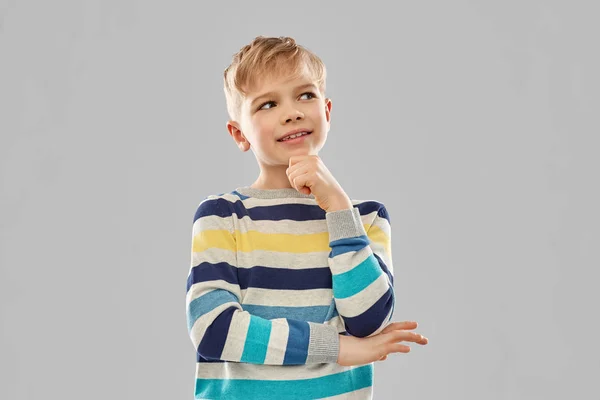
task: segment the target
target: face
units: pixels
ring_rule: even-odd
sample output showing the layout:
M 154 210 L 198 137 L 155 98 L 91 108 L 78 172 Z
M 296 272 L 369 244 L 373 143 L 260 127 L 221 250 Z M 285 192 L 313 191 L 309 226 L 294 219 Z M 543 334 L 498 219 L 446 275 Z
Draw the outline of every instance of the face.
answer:
M 242 104 L 240 121 L 229 121 L 227 127 L 238 146 L 243 152 L 252 149 L 261 167 L 288 165 L 290 157 L 296 155 L 317 155 L 325 143 L 330 126 L 330 120 L 331 100 L 323 97 L 315 83 L 306 73 L 298 78 L 283 77 L 273 80 L 267 80 L 259 81 L 247 95 Z M 282 139 L 295 131 L 307 131 L 311 133 L 291 140 Z

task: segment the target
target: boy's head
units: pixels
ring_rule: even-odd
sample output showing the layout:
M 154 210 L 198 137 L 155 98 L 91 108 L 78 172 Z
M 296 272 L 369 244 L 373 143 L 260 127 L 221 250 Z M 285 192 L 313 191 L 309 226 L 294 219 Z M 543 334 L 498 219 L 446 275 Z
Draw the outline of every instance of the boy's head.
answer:
M 325 98 L 326 68 L 320 58 L 310 51 L 299 45 L 291 37 L 267 37 L 259 36 L 233 56 L 232 64 L 224 70 L 224 90 L 230 119 L 227 123 L 228 131 L 242 151 L 253 150 L 261 169 L 288 164 L 290 156 L 316 154 L 324 145 L 330 126 L 331 99 Z M 290 141 L 280 139 L 297 129 L 311 131 L 309 135 Z

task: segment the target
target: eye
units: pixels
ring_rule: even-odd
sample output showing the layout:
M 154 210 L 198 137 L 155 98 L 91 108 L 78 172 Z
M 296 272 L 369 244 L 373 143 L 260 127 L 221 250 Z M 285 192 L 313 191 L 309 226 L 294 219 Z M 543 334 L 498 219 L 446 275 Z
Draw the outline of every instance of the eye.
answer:
M 274 104 L 277 104 L 273 101 L 268 101 L 266 102 L 261 104 L 258 108 L 259 111 L 265 109 L 269 109 L 272 107 L 266 108 L 263 107 L 270 104 L 276 105 Z M 305 92 L 300 95 L 300 97 L 301 97 L 305 95 L 309 95 L 310 96 L 309 100 L 310 99 L 318 97 L 312 92 Z
M 269 101 L 264 103 L 263 103 L 258 107 L 258 111 L 259 110 L 263 109 L 264 106 L 268 104 L 275 104 L 275 102 L 273 101 Z
M 309 96 L 310 94 L 310 98 L 314 98 L 317 96 L 312 92 L 306 92 L 302 94 L 301 97 L 308 94 Z

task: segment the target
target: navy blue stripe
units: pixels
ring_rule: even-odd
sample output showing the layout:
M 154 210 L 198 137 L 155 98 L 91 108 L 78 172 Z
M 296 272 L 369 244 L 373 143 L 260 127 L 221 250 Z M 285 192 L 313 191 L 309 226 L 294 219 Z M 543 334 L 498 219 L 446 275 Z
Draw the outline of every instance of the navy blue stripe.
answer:
M 202 263 L 191 270 L 187 283 L 187 291 L 196 283 L 215 280 L 222 280 L 234 284 L 239 284 L 240 289 L 246 289 L 250 287 L 268 289 L 293 290 L 324 289 L 332 289 L 332 275 L 329 267 L 312 268 L 296 270 L 281 268 L 273 268 L 261 266 L 257 266 L 250 268 L 237 268 L 225 262 L 219 264 Z
M 346 330 L 353 336 L 358 337 L 365 337 L 374 332 L 381 326 L 388 314 L 394 303 L 393 288 L 389 288 L 388 290 L 376 303 L 363 313 L 354 317 L 343 317 Z
M 382 218 L 386 219 L 391 226 L 391 222 L 389 214 L 387 210 L 383 204 L 381 204 L 377 215 Z
M 196 362 L 201 363 L 221 363 L 226 362 L 223 360 L 213 360 L 204 358 L 202 355 L 197 352 L 196 353 Z
M 248 269 L 244 268 L 238 268 L 238 277 L 240 288 L 245 289 L 251 287 L 269 289 L 294 290 L 332 288 L 332 276 L 330 267 L 312 268 L 297 270 L 281 268 L 273 268 L 260 266 L 256 266 Z
M 283 204 L 267 206 L 258 206 L 247 209 L 241 200 L 232 202 L 222 198 L 206 200 L 201 204 L 196 211 L 194 218 L 194 222 L 198 219 L 205 216 L 212 215 L 223 217 L 231 217 L 234 213 L 240 219 L 246 216 L 255 221 L 262 220 L 277 221 L 286 219 L 296 221 L 302 221 L 321 220 L 325 219 L 325 211 L 316 204 L 312 205 L 306 204 Z M 379 216 L 389 220 L 389 216 L 383 204 L 376 201 L 366 201 L 353 206 L 359 210 L 360 215 L 365 215 L 377 211 Z
M 225 262 L 213 264 L 207 262 L 203 262 L 197 266 L 193 267 L 188 277 L 186 293 L 190 289 L 193 284 L 200 282 L 218 280 L 223 280 L 232 284 L 238 284 L 237 273 L 237 268 Z
M 235 307 L 229 307 L 216 317 L 207 329 L 198 347 L 197 352 L 203 357 L 208 360 L 217 360 L 221 358 L 223 349 L 226 341 L 233 315 L 237 308 Z
M 388 276 L 392 285 L 393 285 L 394 281 L 394 280 L 393 276 L 384 262 L 376 253 L 373 253 L 373 254 L 379 263 L 379 264 L 382 269 Z
M 307 358 L 310 333 L 310 328 L 308 322 L 288 319 L 289 332 L 287 346 L 283 364 L 288 365 L 305 364 Z

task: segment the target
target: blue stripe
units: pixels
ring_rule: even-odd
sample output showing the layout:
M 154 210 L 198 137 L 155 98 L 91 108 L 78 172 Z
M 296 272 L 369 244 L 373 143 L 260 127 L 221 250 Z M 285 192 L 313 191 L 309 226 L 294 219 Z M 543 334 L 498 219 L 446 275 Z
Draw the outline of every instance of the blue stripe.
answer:
M 305 364 L 307 358 L 310 332 L 310 328 L 308 322 L 304 321 L 288 319 L 289 332 L 287 345 L 283 363 L 284 365 L 295 364 Z
M 372 386 L 373 382 L 373 364 L 369 364 L 346 371 L 317 378 L 292 380 L 261 380 L 239 379 L 196 379 L 195 397 L 199 399 L 256 400 L 292 400 L 324 398 L 343 394 Z
M 368 310 L 357 316 L 351 318 L 347 317 L 343 318 L 346 330 L 353 336 L 358 337 L 365 337 L 376 331 L 385 321 L 384 321 L 390 309 L 394 307 L 394 295 L 393 288 L 389 288 L 387 292 L 372 306 Z
M 271 322 L 262 318 L 250 315 L 250 323 L 248 328 L 242 356 L 240 362 L 259 364 L 264 364 L 271 332 Z
M 276 268 L 261 266 L 257 266 L 250 268 L 237 268 L 227 263 L 224 262 L 216 264 L 204 263 L 192 268 L 187 280 L 187 290 L 190 290 L 191 286 L 197 283 L 216 280 L 222 280 L 234 284 L 238 284 L 242 290 L 250 287 L 267 289 L 290 290 L 327 289 L 332 289 L 332 278 L 330 266 L 297 270 L 287 268 Z
M 194 216 L 194 222 L 198 219 L 205 216 L 212 215 L 223 217 L 230 217 L 235 213 L 239 219 L 247 216 L 254 221 L 262 220 L 277 221 L 286 219 L 297 221 L 325 220 L 325 211 L 316 204 L 312 205 L 308 204 L 282 204 L 267 206 L 257 206 L 247 209 L 241 200 L 232 202 L 222 198 L 203 201 L 198 207 Z M 360 215 L 365 215 L 377 211 L 379 216 L 389 220 L 389 216 L 385 208 L 382 203 L 375 201 L 365 201 L 359 204 L 353 206 L 359 210 Z
M 229 330 L 232 318 L 238 308 L 233 306 L 228 308 L 218 315 L 210 325 L 203 336 L 197 350 L 197 359 L 212 360 L 220 360 Z
M 251 268 L 239 268 L 237 272 L 240 288 L 245 289 L 251 287 L 268 289 L 291 290 L 320 289 L 332 287 L 332 279 L 330 267 L 311 268 L 303 269 L 275 268 L 260 266 L 256 266 Z
M 237 273 L 237 268 L 226 262 L 222 262 L 214 264 L 208 262 L 204 262 L 192 268 L 187 280 L 187 290 L 188 292 L 192 285 L 201 282 L 218 280 L 222 280 L 232 284 L 238 284 Z
M 339 274 L 333 275 L 333 294 L 335 298 L 340 299 L 351 297 L 363 290 L 378 278 L 383 272 L 374 256 L 371 254 L 362 262 L 349 271 Z
M 342 254 L 353 251 L 358 251 L 369 245 L 370 242 L 367 236 L 361 235 L 362 236 L 341 239 L 333 241 L 329 244 L 332 249 L 329 255 L 330 259 Z
M 267 319 L 285 318 L 319 323 L 323 323 L 330 310 L 330 306 L 311 306 L 301 307 L 271 306 L 247 304 L 242 304 L 243 309 L 251 314 Z
M 230 302 L 239 302 L 236 296 L 230 292 L 221 289 L 217 289 L 203 295 L 191 301 L 189 305 L 187 314 L 188 320 L 188 331 L 190 331 L 197 319 L 208 312 L 221 305 Z

